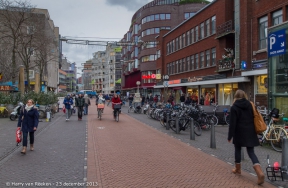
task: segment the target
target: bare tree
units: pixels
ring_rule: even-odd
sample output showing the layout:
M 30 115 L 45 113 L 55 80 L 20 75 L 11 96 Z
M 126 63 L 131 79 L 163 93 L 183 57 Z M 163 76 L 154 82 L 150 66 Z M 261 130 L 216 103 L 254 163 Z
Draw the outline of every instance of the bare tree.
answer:
M 16 60 L 16 56 L 18 52 L 18 46 L 20 42 L 23 42 L 23 39 L 20 37 L 23 37 L 23 32 L 27 32 L 27 26 L 26 22 L 31 18 L 34 7 L 28 1 L 12 0 L 0 0 L 0 41 L 4 41 L 9 44 L 11 44 L 11 51 L 12 49 L 11 58 L 11 66 L 9 66 L 11 69 L 11 79 L 13 84 L 15 84 L 18 73 Z

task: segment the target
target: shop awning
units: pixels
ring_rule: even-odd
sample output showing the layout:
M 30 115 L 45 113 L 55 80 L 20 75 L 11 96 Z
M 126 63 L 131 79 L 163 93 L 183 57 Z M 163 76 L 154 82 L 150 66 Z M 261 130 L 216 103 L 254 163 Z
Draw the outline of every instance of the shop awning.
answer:
M 176 84 L 169 85 L 168 87 L 171 88 L 182 86 L 186 86 L 201 85 L 215 84 L 232 83 L 244 82 L 248 82 L 251 80 L 247 77 L 234 77 L 232 78 L 219 79 L 213 80 L 199 81 L 195 82 L 191 82 Z M 154 86 L 154 88 L 164 88 L 164 86 L 162 85 L 156 85 L 158 86 Z
M 262 75 L 267 74 L 267 69 L 261 69 L 259 70 L 255 70 L 247 71 L 243 71 L 241 72 L 241 76 L 253 76 L 256 75 L 254 76 L 258 75 Z

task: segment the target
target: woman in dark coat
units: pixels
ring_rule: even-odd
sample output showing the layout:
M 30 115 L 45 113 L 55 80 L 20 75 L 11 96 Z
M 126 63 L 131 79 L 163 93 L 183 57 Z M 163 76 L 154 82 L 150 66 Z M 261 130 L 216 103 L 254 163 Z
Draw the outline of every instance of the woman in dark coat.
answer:
M 21 109 L 20 115 L 18 121 L 18 127 L 23 127 L 21 128 L 23 135 L 23 139 L 22 144 L 23 142 L 23 148 L 21 152 L 22 154 L 26 154 L 27 142 L 28 133 L 29 133 L 30 143 L 30 150 L 33 151 L 34 149 L 34 133 L 36 130 L 38 126 L 39 118 L 39 114 L 37 108 L 34 107 L 34 101 L 31 99 L 30 98 L 27 102 L 26 106 Z
M 264 176 L 258 159 L 254 152 L 254 147 L 259 145 L 259 141 L 255 130 L 254 123 L 254 118 L 252 105 L 249 100 L 245 92 L 241 90 L 237 90 L 234 97 L 234 102 L 231 108 L 230 117 L 230 123 L 228 137 L 229 143 L 233 137 L 233 142 L 235 149 L 235 168 L 231 171 L 235 174 L 241 174 L 241 147 L 246 147 L 248 155 L 252 161 L 254 169 L 258 177 L 258 183 L 259 185 L 264 183 Z

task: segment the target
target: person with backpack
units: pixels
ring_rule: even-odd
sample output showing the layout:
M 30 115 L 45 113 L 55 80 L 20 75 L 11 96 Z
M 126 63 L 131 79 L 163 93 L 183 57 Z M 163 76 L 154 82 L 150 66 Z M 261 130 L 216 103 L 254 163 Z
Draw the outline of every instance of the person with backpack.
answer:
M 73 98 L 69 95 L 67 95 L 64 99 L 63 104 L 65 105 L 66 121 L 70 120 L 71 114 L 72 116 L 72 112 L 73 106 L 72 106 L 73 104 Z
M 234 97 L 234 101 L 232 106 L 230 110 L 230 119 L 228 137 L 228 142 L 231 142 L 233 138 L 234 150 L 235 158 L 235 168 L 231 171 L 235 174 L 241 174 L 241 148 L 246 147 L 249 157 L 253 163 L 253 167 L 257 175 L 258 179 L 257 185 L 260 185 L 264 183 L 265 176 L 262 170 L 258 159 L 254 151 L 254 147 L 259 146 L 259 141 L 255 130 L 253 109 L 252 105 L 248 99 L 247 94 L 242 90 L 236 90 Z
M 37 109 L 34 105 L 34 101 L 31 99 L 29 99 L 26 104 L 21 110 L 18 120 L 18 123 L 17 127 L 21 127 L 21 130 L 23 134 L 23 142 L 22 140 L 23 145 L 23 149 L 21 150 L 21 154 L 26 154 L 27 144 L 28 135 L 29 133 L 30 145 L 30 150 L 33 151 L 34 151 L 34 133 L 37 129 L 39 121 L 39 113 Z

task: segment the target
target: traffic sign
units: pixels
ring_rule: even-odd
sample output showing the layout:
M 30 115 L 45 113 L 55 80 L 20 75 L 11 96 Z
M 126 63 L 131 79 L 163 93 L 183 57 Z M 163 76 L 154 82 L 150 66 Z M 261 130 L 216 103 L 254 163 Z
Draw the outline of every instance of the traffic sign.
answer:
M 162 77 L 164 81 L 169 81 L 169 75 L 163 75 L 163 77 Z
M 164 87 L 168 87 L 169 85 L 169 81 L 163 81 L 163 85 Z

